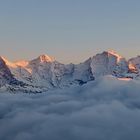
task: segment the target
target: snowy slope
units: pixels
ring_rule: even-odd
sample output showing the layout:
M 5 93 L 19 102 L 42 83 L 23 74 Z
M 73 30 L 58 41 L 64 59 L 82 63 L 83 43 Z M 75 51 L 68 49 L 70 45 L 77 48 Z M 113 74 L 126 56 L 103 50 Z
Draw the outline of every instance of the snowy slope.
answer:
M 68 87 L 74 85 L 82 85 L 88 82 L 96 79 L 102 76 L 106 75 L 110 75 L 114 76 L 118 78 L 134 78 L 139 77 L 138 72 L 136 72 L 140 70 L 140 57 L 135 58 L 131 59 L 128 61 L 124 58 L 113 51 L 106 51 L 104 52 L 96 55 L 90 58 L 84 62 L 76 65 L 74 64 L 68 64 L 66 65 L 61 63 L 57 61 L 53 58 L 48 56 L 49 55 L 41 55 L 35 59 L 34 59 L 30 61 L 20 61 L 13 63 L 2 57 L 0 59 L 0 66 L 1 86 L 8 85 L 15 90 L 21 90 L 27 92 L 29 91 L 38 92 L 44 91 L 49 89 L 58 88 Z M 18 81 L 14 86 L 10 86 L 11 81 Z M 21 84 L 16 84 L 19 83 Z
M 134 71 L 132 72 L 136 74 L 134 75 L 135 79 L 140 79 L 140 56 L 136 56 L 138 57 L 132 58 L 127 62 L 129 62 L 129 66 L 131 70 L 132 71 Z
M 0 58 L 0 86 L 2 86 L 6 84 L 10 84 L 13 80 L 14 82 L 14 78 L 10 70 L 7 66 L 3 58 L 1 56 Z
M 128 63 L 132 64 L 139 72 L 140 68 L 140 56 L 136 56 L 138 57 L 132 58 L 128 61 L 130 62 Z
M 93 75 L 95 75 L 95 77 L 97 77 L 105 75 L 111 75 L 119 77 L 124 77 L 125 75 L 128 71 L 128 64 L 126 60 L 122 57 L 116 53 L 112 51 L 110 51 L 106 52 L 108 51 L 101 53 L 103 54 L 98 54 L 92 58 L 91 66 Z

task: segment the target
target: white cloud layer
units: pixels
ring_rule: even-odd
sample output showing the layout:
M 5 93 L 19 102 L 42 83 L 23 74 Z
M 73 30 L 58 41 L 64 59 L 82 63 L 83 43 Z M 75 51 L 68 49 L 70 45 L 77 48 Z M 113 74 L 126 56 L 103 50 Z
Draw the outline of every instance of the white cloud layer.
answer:
M 43 94 L 32 95 L 26 94 L 0 94 L 0 140 L 139 140 L 140 136 L 140 84 L 134 81 L 119 81 L 112 78 L 105 77 L 105 78 L 99 80 L 80 87 L 62 90 L 56 90 Z

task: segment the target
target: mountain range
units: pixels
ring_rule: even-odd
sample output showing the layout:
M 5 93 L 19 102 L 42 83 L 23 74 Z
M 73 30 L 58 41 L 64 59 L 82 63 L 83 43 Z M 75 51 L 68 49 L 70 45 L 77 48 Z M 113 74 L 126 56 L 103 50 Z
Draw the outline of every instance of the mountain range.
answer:
M 135 57 L 128 60 L 113 51 L 105 51 L 101 53 L 94 56 L 79 64 L 63 64 L 52 58 L 47 55 L 41 55 L 35 59 L 34 59 L 30 61 L 25 61 L 11 62 L 3 57 L 0 57 L 0 91 L 18 92 L 31 93 L 39 93 L 52 89 L 57 88 L 61 88 L 73 86 L 86 84 L 86 83 L 97 79 L 100 77 L 107 75 L 111 75 L 121 80 L 125 79 L 126 80 L 134 79 L 139 81 L 140 77 L 140 56 Z

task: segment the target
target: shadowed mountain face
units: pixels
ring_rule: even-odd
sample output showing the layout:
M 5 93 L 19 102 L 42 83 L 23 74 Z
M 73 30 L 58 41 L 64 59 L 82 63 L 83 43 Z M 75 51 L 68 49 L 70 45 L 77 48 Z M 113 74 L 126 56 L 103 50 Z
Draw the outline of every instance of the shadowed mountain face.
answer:
M 15 91 L 17 90 L 21 90 L 25 92 L 32 91 L 36 93 L 37 92 L 41 92 L 45 90 L 56 88 L 60 88 L 67 87 L 74 85 L 81 85 L 85 84 L 90 81 L 92 81 L 98 78 L 106 75 L 110 75 L 114 76 L 118 78 L 124 78 L 139 79 L 140 61 L 139 57 L 133 58 L 128 61 L 124 58 L 118 54 L 112 51 L 106 51 L 104 52 L 96 55 L 90 58 L 84 62 L 76 65 L 74 64 L 69 64 L 67 65 L 60 63 L 53 58 L 50 57 L 46 55 L 42 55 L 35 59 L 30 61 L 21 61 L 14 63 L 10 62 L 1 56 L 0 61 L 0 85 L 1 87 L 7 85 Z
M 15 79 L 12 74 L 10 70 L 6 64 L 2 57 L 0 57 L 0 86 L 4 86 L 2 85 L 13 83 L 11 82 L 15 80 Z

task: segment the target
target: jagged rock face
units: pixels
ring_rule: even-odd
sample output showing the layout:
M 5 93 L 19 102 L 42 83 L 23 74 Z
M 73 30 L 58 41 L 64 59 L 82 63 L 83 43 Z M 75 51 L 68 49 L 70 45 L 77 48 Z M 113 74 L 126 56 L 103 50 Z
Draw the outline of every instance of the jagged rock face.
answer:
M 90 65 L 91 60 L 90 59 L 86 61 L 83 63 L 77 65 L 71 64 L 67 64 L 69 65 L 62 64 L 56 61 L 50 61 L 46 60 L 40 61 L 40 57 L 38 57 L 38 58 L 31 61 L 25 66 L 25 64 L 22 68 L 21 63 L 20 65 L 18 61 L 18 66 L 17 64 L 16 69 L 11 68 L 14 74 L 17 79 L 29 84 L 34 85 L 41 87 L 53 88 L 54 87 L 60 87 L 69 86 L 75 84 L 83 84 L 94 79 L 94 77 L 93 77 Z
M 82 85 L 97 78 L 101 76 L 107 75 L 111 75 L 115 76 L 119 78 L 123 78 L 127 77 L 132 78 L 140 77 L 138 73 L 140 69 L 140 57 L 134 58 L 127 61 L 123 57 L 112 51 L 107 51 L 90 58 L 84 62 L 76 65 L 74 64 L 70 64 L 66 65 L 58 62 L 53 58 L 50 57 L 46 55 L 42 55 L 35 59 L 30 61 L 24 61 L 13 63 L 1 57 L 0 62 L 0 76 L 1 80 L 0 85 L 2 86 L 6 84 L 7 84 L 11 85 L 13 82 L 12 87 L 13 89 L 16 85 L 16 90 L 22 89 L 22 91 L 35 91 L 35 93 L 54 88 L 60 88 L 73 85 Z
M 132 57 L 129 61 L 129 64 L 133 67 L 130 67 L 134 69 L 132 70 L 136 70 L 134 71 L 139 72 L 140 70 L 140 56 L 137 57 L 133 58 Z
M 9 85 L 16 84 L 17 81 L 12 74 L 10 70 L 6 64 L 2 57 L 0 57 L 0 86 L 2 86 L 6 84 L 11 84 Z
M 32 72 L 32 78 L 34 82 L 38 82 L 37 85 L 40 86 L 44 86 L 44 88 L 47 84 L 47 87 L 51 88 L 54 87 L 59 87 L 68 86 L 77 83 L 77 84 L 80 83 L 81 85 L 82 81 L 84 83 L 91 80 L 92 75 L 90 67 L 90 63 L 87 61 L 78 65 L 71 64 L 65 65 L 60 63 L 56 61 L 50 62 L 48 62 L 44 61 L 46 62 L 34 63 L 30 63 L 28 66 L 29 70 L 30 68 Z
M 37 58 L 31 61 L 30 60 L 30 64 L 34 63 L 38 64 L 36 63 L 46 63 L 50 62 L 50 63 L 54 61 L 55 61 L 55 59 L 51 57 L 48 56 L 48 55 L 42 54 L 44 55 L 41 55 Z
M 128 65 L 129 69 L 129 73 L 133 73 L 138 74 L 139 72 L 137 67 L 135 66 L 137 65 L 132 64 L 134 63 L 129 62 L 129 67 Z
M 92 58 L 91 66 L 93 75 L 97 76 L 95 77 L 106 75 L 110 75 L 108 74 L 116 76 L 121 77 L 126 73 L 128 72 L 128 64 L 126 60 L 122 57 L 112 53 L 113 52 L 109 53 L 111 52 L 103 52 L 102 54 L 98 54 Z
M 131 77 L 134 79 L 136 79 L 140 80 L 140 56 L 136 56 L 138 57 L 132 58 L 128 61 L 129 65 L 130 73 L 134 73 L 133 74 Z

